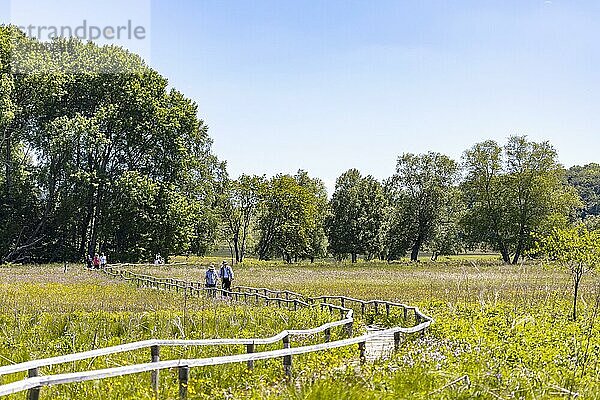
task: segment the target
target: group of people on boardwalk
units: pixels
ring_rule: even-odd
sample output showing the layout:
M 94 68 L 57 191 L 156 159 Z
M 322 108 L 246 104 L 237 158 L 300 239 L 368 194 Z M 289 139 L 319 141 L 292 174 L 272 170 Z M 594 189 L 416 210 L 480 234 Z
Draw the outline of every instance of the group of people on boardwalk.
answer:
M 88 269 L 99 269 L 104 268 L 104 267 L 107 263 L 107 258 L 105 254 L 103 253 L 102 252 L 100 256 L 98 253 L 93 254 L 95 255 L 90 254 L 88 255 L 86 260 Z
M 217 272 L 213 263 L 211 263 L 206 272 L 205 276 L 206 288 L 216 288 L 219 280 L 221 281 L 221 286 L 223 290 L 230 291 L 233 279 L 234 279 L 234 273 L 232 267 L 225 261 L 223 261 L 218 272 Z M 103 253 L 100 254 L 96 253 L 92 256 L 90 253 L 86 259 L 88 269 L 103 269 L 107 263 L 107 256 Z M 158 254 L 155 260 L 156 265 L 161 263 L 156 261 L 160 259 Z
M 221 280 L 222 288 L 223 290 L 230 291 L 232 282 L 234 278 L 233 268 L 229 265 L 228 265 L 227 261 L 223 261 L 220 268 L 218 274 L 215 268 L 214 264 L 211 263 L 206 272 L 205 276 L 206 288 L 216 288 L 219 279 Z

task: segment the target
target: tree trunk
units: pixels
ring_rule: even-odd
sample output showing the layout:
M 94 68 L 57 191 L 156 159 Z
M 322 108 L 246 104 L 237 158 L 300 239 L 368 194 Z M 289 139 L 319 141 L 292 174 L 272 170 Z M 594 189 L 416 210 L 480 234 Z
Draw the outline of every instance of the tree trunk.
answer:
M 514 257 L 513 258 L 512 264 L 515 265 L 518 263 L 520 257 L 523 250 L 524 244 L 524 237 L 525 233 L 522 227 L 521 230 L 519 234 L 519 238 L 517 246 Z
M 245 256 L 245 238 L 243 235 L 240 248 L 239 257 L 239 261 L 240 263 L 244 261 L 243 260 Z
M 574 290 L 573 307 L 572 318 L 573 316 L 573 321 L 576 321 L 577 317 L 577 306 L 578 290 L 582 275 L 580 272 L 576 272 L 574 278 Z
M 98 235 L 98 227 L 100 216 L 100 210 L 102 202 L 102 190 L 103 186 L 99 184 L 99 188 L 97 191 L 95 198 L 95 202 L 92 223 L 90 239 L 88 250 L 88 254 L 94 254 L 96 251 Z
M 415 261 L 414 262 L 418 261 L 418 257 L 421 245 L 422 239 L 420 238 L 418 238 L 414 245 L 413 245 L 411 253 L 411 261 Z
M 356 263 L 357 261 L 357 255 L 356 253 L 352 253 L 351 256 L 351 261 L 352 263 Z
M 518 262 L 520 258 L 520 255 L 521 251 L 522 250 L 518 249 L 513 258 L 512 263 L 514 265 L 516 265 Z
M 93 201 L 92 199 L 88 197 L 88 200 L 84 220 L 82 221 L 80 235 L 80 240 L 79 253 L 80 257 L 83 255 L 86 261 L 89 254 L 86 250 L 87 246 L 88 235 L 88 231 L 90 220 L 92 215 Z
M 503 247 L 500 251 L 503 259 L 503 261 L 505 264 L 509 264 L 511 260 L 510 259 L 510 254 L 509 254 L 507 249 Z
M 240 258 L 239 239 L 237 235 L 234 235 L 233 240 L 233 245 L 235 258 L 235 262 L 237 263 L 241 262 Z
M 12 200 L 11 196 L 12 192 L 12 157 L 12 152 L 11 135 L 8 128 L 5 128 L 4 131 L 5 153 L 5 173 L 6 191 L 8 203 L 12 205 Z

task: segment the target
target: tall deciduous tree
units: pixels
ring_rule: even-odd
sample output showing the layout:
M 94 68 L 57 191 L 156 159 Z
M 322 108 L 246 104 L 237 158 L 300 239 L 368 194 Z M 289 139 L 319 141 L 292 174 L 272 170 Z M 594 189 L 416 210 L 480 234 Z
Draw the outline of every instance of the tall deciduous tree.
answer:
M 557 161 L 557 153 L 548 142 L 535 143 L 522 136 L 513 136 L 502 149 L 494 140 L 478 143 L 464 153 L 465 178 L 462 185 L 467 211 L 463 221 L 463 225 L 472 243 L 488 246 L 501 253 L 503 260 L 507 263 L 517 263 L 522 254 L 532 245 L 532 234 L 540 230 L 546 230 L 549 226 L 566 221 L 579 203 L 577 195 L 565 185 L 563 177 L 564 171 Z
M 2 54 L 9 47 L 11 68 L 2 75 L 1 95 L 5 101 L 1 102 L 4 154 L 11 154 L 10 168 L 4 168 L 0 181 L 9 182 L 2 200 L 1 226 L 12 225 L 13 229 L 0 232 L 0 258 L 6 262 L 26 258 L 44 260 L 61 258 L 78 259 L 86 253 L 101 250 L 118 256 L 150 258 L 155 251 L 165 254 L 207 248 L 198 242 L 215 236 L 205 231 L 215 227 L 214 215 L 210 212 L 215 202 L 215 187 L 224 167 L 210 152 L 211 142 L 205 125 L 197 116 L 197 106 L 174 89 L 169 89 L 165 78 L 145 65 L 139 57 L 117 47 L 102 47 L 72 39 L 41 43 L 28 38 L 11 27 L 0 27 Z M 115 210 L 123 211 L 127 201 L 140 193 L 150 196 L 146 201 L 134 201 L 127 210 L 140 217 L 140 222 L 120 218 Z M 15 199 L 26 192 L 35 199 L 23 209 Z M 24 176 L 32 177 L 24 181 L 14 175 L 20 160 L 25 160 Z M 12 182 L 33 182 L 33 190 Z M 27 215 L 20 219 L 14 216 L 26 208 Z M 124 234 L 128 227 L 142 230 Z M 152 224 L 136 224 L 149 219 Z M 11 46 L 19 46 L 16 52 Z
M 358 254 L 364 254 L 368 257 L 379 255 L 382 249 L 382 232 L 385 212 L 386 201 L 381 184 L 371 176 L 362 177 L 359 171 L 355 169 L 349 169 L 337 179 L 334 193 L 330 202 L 330 213 L 326 222 L 329 240 L 329 246 L 331 253 L 339 259 L 349 254 L 353 263 L 356 262 Z
M 264 177 L 243 175 L 236 180 L 232 181 L 226 181 L 224 188 L 224 195 L 220 205 L 221 215 L 223 230 L 226 239 L 230 245 L 232 255 L 238 263 L 243 261 L 246 253 L 247 240 L 250 233 L 251 225 L 256 215 L 262 190 L 264 183 Z
M 388 259 L 400 258 L 410 249 L 411 260 L 416 261 L 423 246 L 432 240 L 441 221 L 443 206 L 450 197 L 452 187 L 456 180 L 457 166 L 453 160 L 442 154 L 433 152 L 419 155 L 407 153 L 399 157 L 395 173 L 386 184 L 386 188 L 392 207 L 390 215 L 389 229 L 387 237 L 388 243 Z
M 326 187 L 320 179 L 310 177 L 307 172 L 303 170 L 299 170 L 295 177 L 299 185 L 305 188 L 310 192 L 312 201 L 315 207 L 313 216 L 314 220 L 310 225 L 308 232 L 308 244 L 302 256 L 304 258 L 308 258 L 313 263 L 316 257 L 326 257 L 328 244 L 325 229 L 325 220 L 328 210 L 328 203 Z
M 322 186 L 322 184 L 308 183 L 309 178 L 301 170 L 297 176 L 283 175 L 278 175 L 272 178 L 264 187 L 258 220 L 259 240 L 257 247 L 257 253 L 260 259 L 269 259 L 280 255 L 288 264 L 300 258 L 314 257 L 314 245 L 315 233 L 322 218 L 319 214 L 322 210 L 322 199 L 315 190 L 316 186 Z

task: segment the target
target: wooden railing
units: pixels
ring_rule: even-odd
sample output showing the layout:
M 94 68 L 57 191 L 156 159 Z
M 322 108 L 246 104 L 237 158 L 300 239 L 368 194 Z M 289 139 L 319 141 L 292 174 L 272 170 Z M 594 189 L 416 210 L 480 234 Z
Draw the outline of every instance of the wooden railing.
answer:
M 213 365 L 246 362 L 249 368 L 253 368 L 255 361 L 282 357 L 285 374 L 291 376 L 292 356 L 358 344 L 361 362 L 365 359 L 365 342 L 382 335 L 394 335 L 394 347 L 398 348 L 402 334 L 424 333 L 434 320 L 430 317 L 424 314 L 416 307 L 380 300 L 361 300 L 343 296 L 330 296 L 308 297 L 298 293 L 261 288 L 237 287 L 233 290 L 227 291 L 220 288 L 207 288 L 197 282 L 190 282 L 169 278 L 161 278 L 140 274 L 136 274 L 123 268 L 130 265 L 106 266 L 102 271 L 111 276 L 135 282 L 138 287 L 149 287 L 157 289 L 182 291 L 187 295 L 201 295 L 214 296 L 218 293 L 236 300 L 258 303 L 264 301 L 265 305 L 292 306 L 295 310 L 299 307 L 313 307 L 318 306 L 331 312 L 340 311 L 340 319 L 311 329 L 287 330 L 268 338 L 180 340 L 147 340 L 67 355 L 31 361 L 0 367 L 0 376 L 15 373 L 27 371 L 28 377 L 23 380 L 0 386 L 0 396 L 7 395 L 28 390 L 28 399 L 38 400 L 42 386 L 80 382 L 147 372 L 151 372 L 151 381 L 154 391 L 158 395 L 158 378 L 160 369 L 178 368 L 180 399 L 187 399 L 187 386 L 190 368 Z M 40 376 L 39 368 L 148 348 L 150 349 L 150 363 L 96 370 Z M 352 305 L 360 308 L 364 315 L 370 307 L 378 315 L 385 307 L 386 315 L 390 316 L 390 309 L 395 307 L 403 309 L 403 317 L 406 322 L 409 310 L 413 312 L 416 324 L 411 327 L 396 327 L 351 338 L 354 322 Z M 160 361 L 160 348 L 168 346 L 216 346 L 219 345 L 246 345 L 246 354 L 195 359 L 185 359 Z M 314 335 L 324 332 L 324 343 L 292 348 L 291 341 L 292 337 Z M 343 326 L 348 339 L 331 341 L 331 329 Z M 256 346 L 276 343 L 281 341 L 283 349 L 256 352 Z M 339 305 L 327 302 L 339 302 Z

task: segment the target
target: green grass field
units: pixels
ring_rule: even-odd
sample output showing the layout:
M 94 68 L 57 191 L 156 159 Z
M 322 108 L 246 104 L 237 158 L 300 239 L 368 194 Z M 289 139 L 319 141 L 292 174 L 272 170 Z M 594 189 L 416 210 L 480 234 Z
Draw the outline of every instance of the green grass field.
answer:
M 569 321 L 572 284 L 567 274 L 535 264 L 505 266 L 492 259 L 471 257 L 413 264 L 366 262 L 355 264 L 322 263 L 291 265 L 250 260 L 235 267 L 237 285 L 288 289 L 309 295 L 342 294 L 365 299 L 389 299 L 417 305 L 436 320 L 426 337 L 410 339 L 389 359 L 361 366 L 357 363 L 358 351 L 352 348 L 294 357 L 294 378 L 289 382 L 284 379 L 280 360 L 257 362 L 255 371 L 248 371 L 244 364 L 192 369 L 189 398 L 302 399 L 331 399 L 464 398 L 509 399 L 570 398 L 577 392 L 581 398 L 598 398 L 600 394 L 598 295 L 595 276 L 588 276 L 584 282 L 578 322 Z M 0 341 L 0 364 L 5 364 L 150 338 L 192 338 L 268 336 L 289 327 L 313 327 L 331 318 L 328 313 L 308 310 L 297 312 L 185 297 L 181 294 L 142 289 L 74 266 L 65 274 L 59 265 L 0 267 Z M 152 398 L 148 376 L 142 375 L 42 389 L 42 398 Z M 186 267 L 136 267 L 136 272 L 202 281 L 206 264 L 221 259 L 192 259 L 194 264 Z M 149 361 L 148 353 L 132 353 L 53 368 L 52 373 Z M 239 348 L 209 348 L 165 351 L 164 358 L 195 357 L 244 352 Z M 161 398 L 177 398 L 176 372 L 161 374 Z M 1 378 L 3 383 L 23 377 L 14 375 Z

